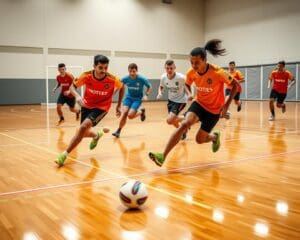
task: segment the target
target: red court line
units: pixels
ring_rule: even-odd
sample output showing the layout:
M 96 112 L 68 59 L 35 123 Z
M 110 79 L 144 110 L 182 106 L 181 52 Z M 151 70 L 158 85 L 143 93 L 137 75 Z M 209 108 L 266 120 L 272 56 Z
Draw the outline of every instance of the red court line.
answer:
M 166 175 L 172 173 L 182 173 L 183 171 L 196 169 L 201 170 L 210 168 L 214 167 L 223 166 L 249 161 L 266 158 L 271 158 L 279 156 L 288 154 L 299 153 L 300 149 L 296 150 L 283 152 L 281 153 L 261 155 L 254 157 L 249 157 L 240 159 L 225 161 L 216 162 L 200 164 L 193 165 L 179 168 L 169 169 L 162 169 L 149 171 L 126 176 L 127 175 L 123 175 L 107 178 L 95 180 L 78 182 L 73 183 L 69 183 L 58 185 L 47 186 L 21 190 L 0 193 L 0 197 L 19 194 L 26 193 L 34 192 L 52 189 L 56 189 L 68 187 L 77 186 L 88 184 L 106 182 L 114 180 L 134 178 L 138 177 L 158 175 Z

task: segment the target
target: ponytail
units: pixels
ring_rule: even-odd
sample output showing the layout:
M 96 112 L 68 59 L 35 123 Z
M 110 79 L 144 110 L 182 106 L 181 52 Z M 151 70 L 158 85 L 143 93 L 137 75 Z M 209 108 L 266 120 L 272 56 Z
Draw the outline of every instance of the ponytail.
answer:
M 207 51 L 215 57 L 220 56 L 224 56 L 226 52 L 226 49 L 222 48 L 221 47 L 221 43 L 222 41 L 218 39 L 213 39 L 209 41 L 208 41 L 205 46 L 204 48 L 198 47 L 194 48 L 190 53 L 191 56 L 199 56 L 203 59 L 206 59 L 207 55 Z
M 221 48 L 221 43 L 222 41 L 218 39 L 213 39 L 209 41 L 208 41 L 205 46 L 204 49 L 206 50 L 215 57 L 222 56 L 224 56 L 226 54 L 226 50 L 225 48 Z

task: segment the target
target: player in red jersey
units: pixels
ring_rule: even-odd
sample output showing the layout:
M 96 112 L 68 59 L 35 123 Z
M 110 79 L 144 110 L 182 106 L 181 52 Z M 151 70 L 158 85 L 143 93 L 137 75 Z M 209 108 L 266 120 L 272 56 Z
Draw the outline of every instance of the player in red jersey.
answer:
M 56 76 L 57 83 L 53 90 L 54 94 L 58 88 L 61 87 L 61 92 L 57 100 L 57 111 L 59 118 L 59 122 L 58 120 L 57 126 L 64 122 L 64 118 L 62 110 L 62 106 L 66 103 L 69 107 L 70 111 L 76 113 L 76 120 L 79 120 L 80 110 L 76 108 L 75 107 L 75 97 L 71 94 L 70 90 L 70 86 L 71 86 L 74 80 L 74 76 L 70 73 L 66 72 L 66 67 L 64 63 L 59 63 L 58 66 L 59 75 Z
M 272 89 L 270 95 L 270 100 L 269 104 L 271 115 L 269 119 L 269 121 L 274 121 L 275 119 L 275 114 L 274 101 L 277 100 L 277 102 L 276 106 L 281 109 L 284 114 L 286 110 L 286 106 L 284 102 L 285 98 L 286 98 L 288 89 L 295 83 L 295 79 L 291 72 L 285 69 L 285 61 L 279 61 L 277 65 L 277 69 L 275 70 L 270 74 L 268 88 L 270 88 L 272 81 L 273 83 Z M 289 85 L 289 81 L 290 79 L 291 83 Z

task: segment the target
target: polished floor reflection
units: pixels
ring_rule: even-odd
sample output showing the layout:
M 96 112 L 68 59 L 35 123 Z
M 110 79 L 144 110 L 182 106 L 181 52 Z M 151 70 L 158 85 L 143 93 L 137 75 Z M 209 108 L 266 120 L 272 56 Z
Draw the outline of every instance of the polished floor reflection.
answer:
M 0 106 L 0 240 L 13 239 L 31 240 L 40 239 L 121 239 L 125 240 L 158 239 L 186 240 L 193 239 L 300 239 L 300 140 L 299 136 L 300 117 L 299 104 L 288 102 L 286 114 L 277 111 L 276 121 L 269 122 L 268 102 L 244 102 L 242 111 L 237 113 L 234 106 L 231 107 L 231 120 L 220 120 L 216 128 L 221 130 L 222 146 L 219 152 L 212 153 L 210 144 L 197 145 L 194 140 L 198 125 L 194 126 L 189 133 L 187 140 L 179 143 L 172 152 L 164 166 L 160 169 L 147 159 L 148 151 L 161 151 L 174 128 L 165 124 L 166 107 L 164 102 L 144 104 L 148 113 L 146 123 L 135 120 L 130 121 L 123 131 L 120 139 L 115 139 L 108 133 L 93 152 L 88 149 L 89 141 L 85 140 L 70 156 L 64 168 L 58 169 L 53 162 L 57 153 L 62 151 L 68 143 L 78 125 L 73 114 L 65 110 L 66 122 L 60 127 L 55 126 L 57 118 L 55 109 L 38 106 Z M 147 184 L 149 198 L 140 211 L 126 210 L 121 204 L 118 197 L 118 189 L 128 178 L 135 178 Z M 118 124 L 112 110 L 101 124 L 115 130 Z

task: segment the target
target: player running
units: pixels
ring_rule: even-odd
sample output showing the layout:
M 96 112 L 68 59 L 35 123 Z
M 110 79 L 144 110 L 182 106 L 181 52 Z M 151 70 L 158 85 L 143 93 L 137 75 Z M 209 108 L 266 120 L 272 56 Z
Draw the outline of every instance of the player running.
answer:
M 179 141 L 183 133 L 187 131 L 188 128 L 199 121 L 202 123 L 196 135 L 196 142 L 200 144 L 212 142 L 212 151 L 215 152 L 219 150 L 220 146 L 220 132 L 217 131 L 211 134 L 212 130 L 217 123 L 220 117 L 224 117 L 232 100 L 236 93 L 239 84 L 235 79 L 224 70 L 207 62 L 207 51 L 214 56 L 222 56 L 227 50 L 220 48 L 221 40 L 215 39 L 207 42 L 204 48 L 198 47 L 193 49 L 190 54 L 190 60 L 192 68 L 187 72 L 186 81 L 186 85 L 191 93 L 191 86 L 194 82 L 197 90 L 196 100 L 193 102 L 188 110 L 187 114 L 181 124 L 171 136 L 165 148 L 163 153 L 158 153 L 150 152 L 149 155 L 150 159 L 155 162 L 158 166 L 162 166 L 166 159 L 169 153 L 176 145 Z M 224 84 L 231 84 L 232 87 L 231 93 L 225 103 L 224 90 Z

